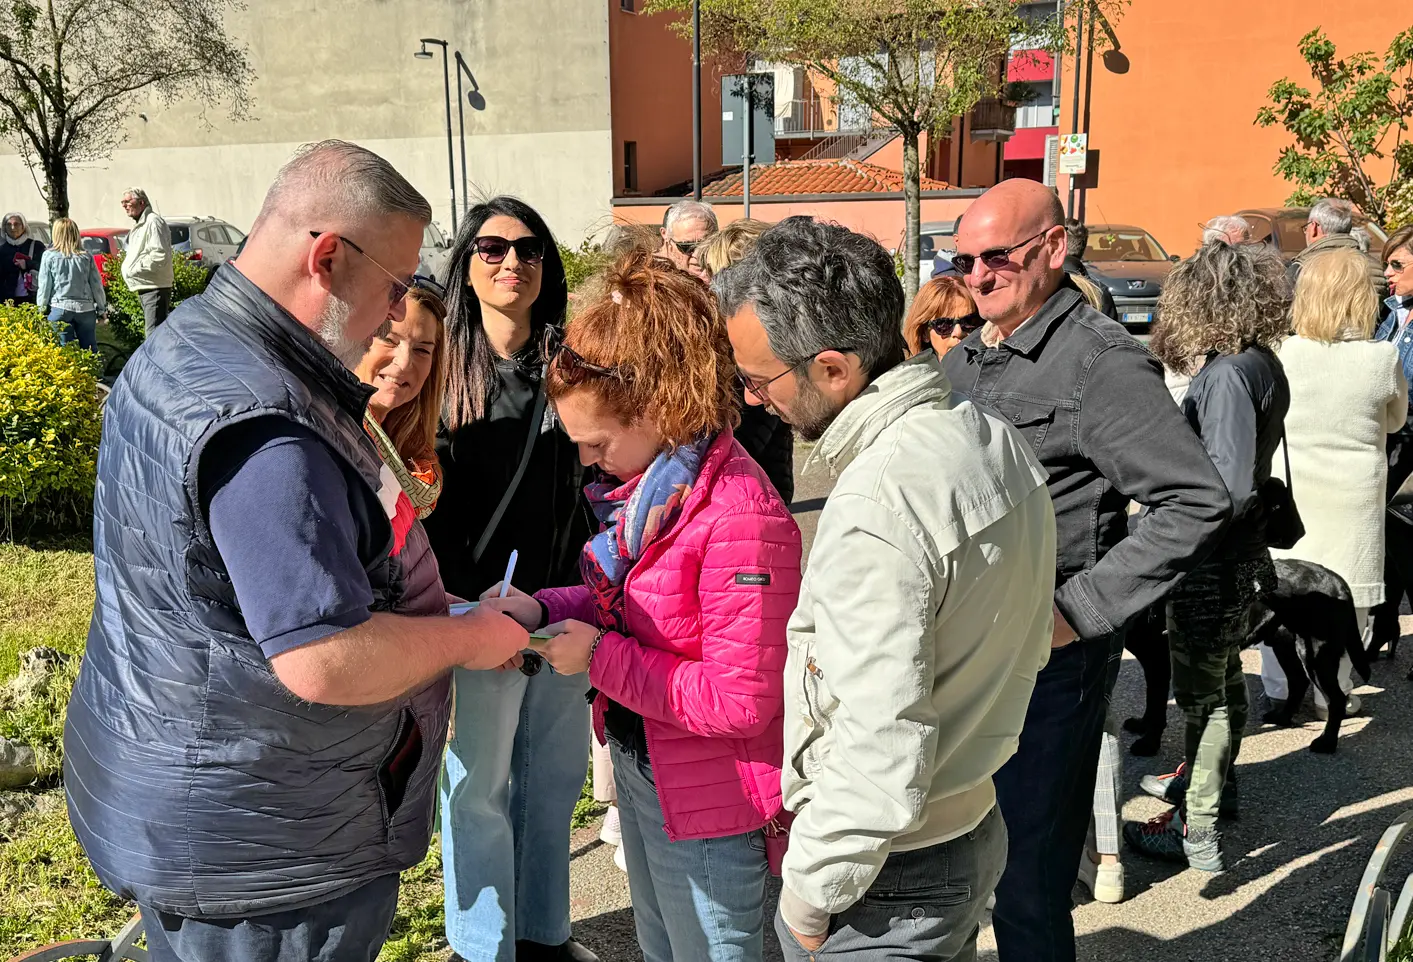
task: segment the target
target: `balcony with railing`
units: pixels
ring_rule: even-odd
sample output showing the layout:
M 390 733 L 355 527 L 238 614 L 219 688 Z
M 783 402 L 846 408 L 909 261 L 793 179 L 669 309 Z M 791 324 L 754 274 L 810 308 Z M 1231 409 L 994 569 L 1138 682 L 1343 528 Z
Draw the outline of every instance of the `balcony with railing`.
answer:
M 1047 100 L 1043 103 L 1033 103 L 1022 105 L 1016 108 L 1015 123 L 1017 129 L 1023 129 L 1055 126 L 1055 112 L 1053 104 Z
M 970 114 L 970 134 L 973 142 L 995 142 L 1002 143 L 1008 140 L 1014 135 L 1017 128 L 1017 110 L 1016 106 L 996 98 L 984 98 L 977 103 Z

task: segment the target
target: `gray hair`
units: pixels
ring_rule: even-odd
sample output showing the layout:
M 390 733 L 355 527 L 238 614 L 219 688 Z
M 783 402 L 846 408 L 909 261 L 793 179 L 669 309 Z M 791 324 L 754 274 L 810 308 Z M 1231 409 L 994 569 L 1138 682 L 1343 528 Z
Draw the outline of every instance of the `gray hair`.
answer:
M 673 233 L 674 226 L 681 221 L 690 221 L 699 220 L 708 225 L 710 233 L 714 233 L 719 229 L 716 214 L 710 205 L 692 200 L 684 200 L 670 206 L 665 213 L 663 221 L 663 227 L 669 236 Z
M 151 209 L 152 205 L 146 192 L 144 189 L 135 187 L 125 190 L 122 196 L 125 198 L 131 196 L 139 200 L 143 205 L 145 209 Z
M 800 365 L 826 349 L 856 354 L 871 379 L 899 364 L 906 352 L 901 327 L 905 299 L 892 257 L 874 239 L 802 215 L 785 219 L 762 235 L 751 253 L 713 278 L 712 287 L 727 318 L 752 304 L 767 335 L 771 351 L 783 364 Z
M 1308 216 L 1308 222 L 1317 224 L 1325 234 L 1337 235 L 1350 233 L 1353 223 L 1354 206 L 1350 201 L 1334 198 L 1319 200 L 1311 209 Z
M 1090 232 L 1085 224 L 1075 218 L 1070 218 L 1063 221 L 1066 235 L 1067 255 L 1073 257 L 1082 258 L 1087 246 Z
M 1368 253 L 1371 246 L 1371 237 L 1368 231 L 1363 227 L 1356 226 L 1350 229 L 1350 236 L 1355 240 L 1358 245 L 1359 249 L 1362 253 Z
M 1202 245 L 1220 242 L 1229 243 L 1232 234 L 1236 234 L 1240 239 L 1240 243 L 1250 243 L 1252 236 L 1252 228 L 1250 223 L 1244 218 L 1237 215 L 1220 215 L 1210 219 L 1205 225 L 1202 236 Z
M 425 226 L 433 218 L 430 204 L 388 161 L 363 147 L 342 140 L 327 140 L 302 147 L 278 172 L 267 194 L 255 228 L 278 210 L 302 220 L 329 218 L 337 222 L 322 229 L 332 229 L 338 222 L 344 225 L 377 222 L 394 215 L 404 216 Z

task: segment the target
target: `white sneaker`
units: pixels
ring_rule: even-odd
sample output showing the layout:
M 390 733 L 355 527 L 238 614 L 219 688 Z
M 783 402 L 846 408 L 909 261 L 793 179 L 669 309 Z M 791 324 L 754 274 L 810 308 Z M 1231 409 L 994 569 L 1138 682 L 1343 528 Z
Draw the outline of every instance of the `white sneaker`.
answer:
M 600 840 L 607 845 L 621 846 L 622 840 L 620 814 L 616 805 L 611 805 L 605 815 L 599 836 Z
M 1090 860 L 1087 853 L 1082 853 L 1077 877 L 1091 892 L 1096 901 L 1112 904 L 1122 902 L 1124 898 L 1125 873 L 1122 863 L 1096 863 Z
M 1364 714 L 1362 702 L 1358 695 L 1351 694 L 1347 696 L 1346 709 L 1346 718 L 1358 717 Z M 1321 721 L 1328 721 L 1329 713 L 1327 706 L 1317 704 L 1315 708 L 1316 717 Z
M 615 848 L 613 859 L 615 866 L 620 870 L 627 873 L 626 859 L 621 845 Z

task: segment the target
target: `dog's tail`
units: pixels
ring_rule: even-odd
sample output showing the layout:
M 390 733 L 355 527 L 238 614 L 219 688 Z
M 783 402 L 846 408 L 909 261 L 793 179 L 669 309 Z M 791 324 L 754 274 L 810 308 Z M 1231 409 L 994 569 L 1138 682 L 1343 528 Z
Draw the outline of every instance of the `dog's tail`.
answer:
M 1348 622 L 1347 630 L 1340 632 L 1345 635 L 1344 645 L 1354 669 L 1366 684 L 1371 679 L 1371 665 L 1368 652 L 1364 644 L 1363 635 L 1358 629 L 1358 623 L 1352 601 L 1347 603 L 1348 617 L 1341 617 L 1341 623 Z

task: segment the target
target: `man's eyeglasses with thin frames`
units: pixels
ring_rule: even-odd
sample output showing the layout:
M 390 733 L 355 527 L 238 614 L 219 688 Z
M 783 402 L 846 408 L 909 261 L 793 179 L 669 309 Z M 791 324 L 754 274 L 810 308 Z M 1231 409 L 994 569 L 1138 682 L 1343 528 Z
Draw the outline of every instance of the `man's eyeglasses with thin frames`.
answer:
M 410 281 L 404 281 L 400 279 L 353 241 L 342 235 L 334 234 L 338 238 L 381 270 L 392 280 L 392 285 L 389 295 L 389 305 L 394 306 L 402 301 L 411 287 L 415 285 L 417 281 L 415 277 Z M 324 231 L 310 230 L 310 236 L 315 239 L 323 235 Z

